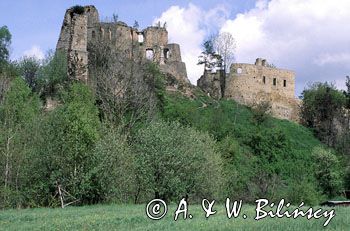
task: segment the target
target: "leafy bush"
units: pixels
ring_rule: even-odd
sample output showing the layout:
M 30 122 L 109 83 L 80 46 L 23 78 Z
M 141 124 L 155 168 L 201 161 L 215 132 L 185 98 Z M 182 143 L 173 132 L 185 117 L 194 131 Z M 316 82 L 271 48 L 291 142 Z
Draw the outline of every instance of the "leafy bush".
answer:
M 9 87 L 4 93 L 4 97 L 0 104 L 0 170 L 2 173 L 0 180 L 0 195 L 0 207 L 11 207 L 20 206 L 22 201 L 21 192 L 18 190 L 22 188 L 24 175 L 22 173 L 27 152 L 28 141 L 32 138 L 29 134 L 30 126 L 33 120 L 38 116 L 40 104 L 38 97 L 35 96 L 21 78 L 17 77 L 9 81 Z
M 65 52 L 54 52 L 50 51 L 52 52 L 48 52 L 47 57 L 43 61 L 42 65 L 38 71 L 37 76 L 36 87 L 36 91 L 44 100 L 48 97 L 57 97 L 60 91 L 67 87 L 68 83 L 67 66 L 67 57 Z
M 121 135 L 119 130 L 109 129 L 105 128 L 103 131 L 103 137 L 96 143 L 96 147 L 93 151 L 94 161 L 97 165 L 93 172 L 100 186 L 100 192 L 101 200 L 105 202 L 117 202 L 122 203 L 134 201 L 135 189 L 135 158 L 125 136 Z
M 225 186 L 222 191 L 228 196 L 239 198 L 252 202 L 258 197 L 267 197 L 273 200 L 278 200 L 282 197 L 297 205 L 302 199 L 312 204 L 316 204 L 325 198 L 315 176 L 314 158 L 311 153 L 315 147 L 322 146 L 321 142 L 314 137 L 311 130 L 292 122 L 272 118 L 264 115 L 264 122 L 258 124 L 254 119 L 254 111 L 231 100 L 224 100 L 216 101 L 201 95 L 197 93 L 197 99 L 191 100 L 175 94 L 167 95 L 165 109 L 163 115 L 167 120 L 180 122 L 185 125 L 189 125 L 199 130 L 212 134 L 218 141 L 218 147 L 224 163 L 224 171 Z M 305 189 L 292 190 L 301 179 L 305 184 Z
M 12 37 L 10 32 L 9 31 L 7 26 L 3 26 L 1 27 L 0 28 L 0 70 L 1 70 L 3 65 L 4 65 L 8 62 L 9 56 L 9 47 L 11 43 L 11 39 Z
M 330 151 L 320 147 L 316 147 L 312 153 L 315 160 L 316 170 L 315 174 L 320 186 L 326 195 L 333 197 L 337 195 L 343 188 L 343 172 L 340 166 L 340 162 L 336 155 L 335 155 Z
M 153 122 L 137 132 L 133 146 L 135 151 L 137 192 L 141 194 L 136 196 L 140 201 L 154 197 L 169 200 L 178 200 L 182 197 L 188 196 L 196 200 L 202 197 L 217 199 L 217 193 L 220 189 L 221 175 L 221 162 L 219 154 L 215 150 L 215 143 L 209 135 L 205 133 L 201 133 L 191 128 L 181 126 L 179 123 Z
M 71 8 L 72 13 L 79 14 L 83 14 L 84 12 L 85 11 L 83 6 L 79 5 L 76 5 Z
M 96 142 L 99 138 L 99 124 L 98 111 L 95 105 L 95 100 L 90 89 L 86 86 L 81 84 L 73 84 L 68 91 L 63 93 L 62 98 L 63 104 L 38 121 L 39 125 L 33 141 L 33 147 L 28 159 L 28 172 L 27 187 L 28 195 L 33 204 L 38 205 L 50 205 L 53 196 L 57 189 L 57 184 L 61 184 L 70 194 L 79 199 L 83 203 L 91 203 L 98 200 L 97 187 L 94 182 L 90 177 L 90 172 L 96 164 L 93 158 L 92 151 Z

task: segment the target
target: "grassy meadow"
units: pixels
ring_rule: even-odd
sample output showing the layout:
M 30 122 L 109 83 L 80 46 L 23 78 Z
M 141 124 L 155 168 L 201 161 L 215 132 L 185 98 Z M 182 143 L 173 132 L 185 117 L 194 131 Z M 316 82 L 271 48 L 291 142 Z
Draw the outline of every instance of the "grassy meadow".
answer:
M 173 221 L 174 213 L 176 209 L 175 204 L 169 207 L 167 215 L 162 220 L 152 220 L 147 217 L 145 211 L 145 205 L 124 205 L 105 205 L 74 207 L 68 207 L 64 209 L 58 208 L 53 209 L 45 208 L 14 210 L 4 210 L 0 212 L 0 230 L 14 230 L 19 231 L 24 230 L 28 231 L 33 230 L 160 230 L 164 231 L 171 230 L 206 230 L 210 231 L 219 230 L 281 230 L 285 231 L 292 230 L 334 230 L 345 231 L 350 229 L 350 208 L 342 207 L 337 207 L 335 216 L 326 228 L 322 227 L 326 219 L 324 218 L 307 220 L 306 218 L 290 219 L 268 218 L 257 221 L 254 220 L 255 214 L 255 207 L 249 205 L 243 205 L 240 218 L 234 219 L 228 219 L 226 216 L 224 205 L 215 204 L 214 209 L 219 210 L 216 214 L 206 219 L 203 211 L 199 205 L 195 205 L 189 206 L 189 213 L 193 215 L 192 219 L 183 220 L 181 214 L 178 221 Z M 247 215 L 247 219 L 242 218 L 243 213 Z

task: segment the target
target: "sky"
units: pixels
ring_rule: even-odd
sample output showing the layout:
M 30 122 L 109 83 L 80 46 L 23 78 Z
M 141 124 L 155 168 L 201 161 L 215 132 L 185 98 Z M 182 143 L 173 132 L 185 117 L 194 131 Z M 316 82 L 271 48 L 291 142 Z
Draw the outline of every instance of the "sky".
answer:
M 116 1 L 110 0 L 89 1 L 27 0 L 18 1 L 0 0 L 0 26 L 7 25 L 12 35 L 11 54 L 11 59 L 17 59 L 23 56 L 34 56 L 38 58 L 43 58 L 48 50 L 55 49 L 64 15 L 66 9 L 74 5 L 95 5 L 99 12 L 101 18 L 111 17 L 114 13 L 118 14 L 120 20 L 132 25 L 136 19 L 142 29 L 159 21 L 167 23 L 170 43 L 180 43 L 183 60 L 186 64 L 189 79 L 194 85 L 204 69 L 200 66 L 196 65 L 202 49 L 201 43 L 212 34 L 219 32 L 230 32 L 236 40 L 235 62 L 242 63 L 254 63 L 257 57 L 261 57 L 278 67 L 295 71 L 296 75 L 296 96 L 298 96 L 307 85 L 313 82 L 332 82 L 339 88 L 345 88 L 345 76 L 350 74 L 350 0 L 218 0 L 176 0 L 172 1 L 156 0 L 129 1 L 123 0 Z

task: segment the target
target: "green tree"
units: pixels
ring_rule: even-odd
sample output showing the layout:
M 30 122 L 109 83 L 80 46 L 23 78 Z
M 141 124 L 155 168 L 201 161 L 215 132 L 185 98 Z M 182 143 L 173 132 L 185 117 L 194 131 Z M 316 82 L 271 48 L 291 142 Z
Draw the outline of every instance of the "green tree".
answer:
M 95 179 L 99 182 L 101 200 L 105 202 L 117 202 L 121 203 L 132 202 L 135 191 L 135 158 L 129 145 L 126 136 L 121 134 L 121 129 L 110 129 L 105 128 L 103 131 L 103 137 L 97 142 L 93 153 L 97 166 L 91 173 L 95 175 Z
M 270 102 L 266 101 L 262 101 L 264 102 L 257 103 L 252 109 L 253 115 L 253 121 L 258 125 L 260 125 L 266 121 L 269 117 L 271 113 L 271 106 Z
M 315 159 L 316 170 L 315 174 L 318 181 L 324 193 L 330 197 L 333 197 L 339 194 L 339 193 L 343 188 L 343 176 L 342 171 L 339 160 L 335 154 L 330 151 L 323 148 L 318 147 L 313 150 L 314 161 Z
M 215 58 L 217 58 L 217 54 L 215 52 L 213 42 L 213 38 L 211 37 L 202 44 L 203 50 L 201 54 L 198 58 L 198 62 L 197 65 L 203 65 L 204 63 L 204 71 L 207 70 L 209 70 L 215 67 Z
M 31 91 L 27 86 L 23 80 L 19 78 L 15 78 L 10 82 L 10 86 L 8 90 L 5 94 L 4 100 L 0 107 L 0 170 L 3 174 L 1 179 L 0 194 L 2 194 L 0 200 L 4 206 L 16 206 L 20 202 L 12 200 L 14 197 L 19 196 L 22 182 L 23 168 L 28 141 L 31 137 L 28 136 L 28 128 L 34 118 L 38 116 L 40 104 L 39 104 L 38 96 L 32 95 Z
M 253 202 L 254 198 L 252 196 L 249 192 L 249 183 L 251 178 L 254 177 L 254 169 L 253 171 L 255 160 L 256 158 L 248 153 L 245 149 L 237 140 L 232 137 L 228 136 L 218 143 L 218 150 L 220 151 L 223 163 L 223 167 L 225 186 L 222 190 L 226 197 L 234 198 L 238 199 L 242 199 L 246 201 Z
M 346 76 L 346 84 L 347 90 L 346 88 L 345 94 L 347 98 L 347 109 L 350 109 L 350 77 L 348 76 Z
M 289 143 L 284 132 L 280 130 L 276 129 L 263 129 L 253 134 L 247 144 L 251 149 L 253 154 L 256 158 L 254 170 L 255 172 L 254 183 L 257 187 L 257 194 L 256 196 L 260 197 L 267 196 L 271 197 L 275 194 L 275 190 L 279 187 L 277 187 L 281 182 L 281 174 L 283 170 L 283 162 L 291 153 Z
M 144 62 L 140 60 L 136 61 L 128 56 L 123 52 L 112 53 L 115 48 L 115 44 L 107 43 L 102 44 L 93 41 L 89 46 L 90 57 L 89 62 L 89 73 L 91 85 L 93 86 L 100 109 L 102 119 L 108 121 L 116 126 L 122 126 L 127 130 L 131 130 L 137 123 L 155 118 L 159 110 L 163 111 L 165 89 L 164 82 L 164 76 L 159 70 L 157 66 L 149 62 Z M 118 46 L 117 50 L 122 48 Z
M 221 177 L 221 161 L 220 156 L 215 150 L 215 143 L 209 135 L 198 132 L 190 128 L 180 126 L 178 123 L 154 122 L 139 130 L 136 135 L 134 144 L 134 148 L 136 163 L 136 181 L 137 185 L 135 201 L 141 201 L 154 197 L 169 200 L 177 200 L 187 195 L 194 199 L 198 199 L 202 197 L 211 198 L 215 197 L 220 187 Z
M 91 91 L 88 86 L 79 83 L 75 83 L 70 86 L 68 90 L 62 93 L 62 97 L 61 101 L 63 104 L 50 113 L 43 121 L 40 121 L 41 126 L 39 132 L 36 136 L 34 147 L 29 160 L 31 163 L 28 171 L 34 173 L 28 178 L 27 187 L 29 198 L 34 198 L 33 203 L 39 205 L 49 205 L 54 200 L 50 197 L 54 195 L 57 189 L 57 184 L 60 184 L 67 191 L 82 202 L 95 202 L 98 198 L 96 192 L 95 182 L 91 177 L 91 171 L 96 165 L 92 151 L 96 142 L 99 138 L 99 125 L 98 111 L 95 105 L 95 99 Z
M 42 66 L 39 70 L 37 74 L 36 90 L 42 98 L 51 97 L 57 97 L 57 94 L 68 85 L 67 66 L 67 58 L 65 52 L 57 52 L 49 51 L 46 57 L 43 61 Z
M 226 74 L 229 70 L 230 66 L 234 60 L 234 54 L 236 46 L 235 40 L 231 34 L 227 32 L 222 32 L 222 33 L 215 35 L 210 36 L 208 40 L 204 42 L 203 46 L 204 50 L 199 58 L 198 64 L 204 64 L 204 70 L 218 69 L 220 73 L 220 79 L 221 97 L 224 97 L 225 82 Z
M 139 25 L 138 21 L 135 20 L 134 23 L 133 28 L 135 29 L 139 29 Z
M 340 116 L 344 114 L 343 111 L 346 101 L 345 95 L 334 87 L 336 86 L 327 83 L 316 83 L 312 85 L 307 89 L 305 89 L 302 93 L 303 102 L 301 111 L 302 123 L 306 126 L 314 129 L 316 135 L 321 141 L 330 146 L 335 146 L 338 134 L 338 130 L 336 129 L 335 122 L 341 120 Z
M 11 34 L 8 29 L 7 26 L 4 26 L 0 27 L 0 66 L 7 62 L 9 58 L 9 47 L 11 43 Z
M 39 60 L 33 57 L 24 57 L 19 61 L 18 66 L 20 73 L 22 77 L 33 91 L 37 88 L 37 84 L 38 72 L 40 68 L 40 64 L 41 64 Z

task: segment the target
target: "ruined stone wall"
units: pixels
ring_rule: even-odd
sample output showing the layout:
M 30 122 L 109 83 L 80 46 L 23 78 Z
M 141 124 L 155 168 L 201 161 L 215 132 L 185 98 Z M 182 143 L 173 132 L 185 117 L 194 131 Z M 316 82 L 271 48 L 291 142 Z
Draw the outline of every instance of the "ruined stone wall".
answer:
M 293 71 L 275 68 L 268 66 L 266 60 L 258 58 L 254 64 L 235 63 L 231 65 L 230 72 L 225 79 L 225 86 L 223 94 L 225 98 L 231 98 L 240 103 L 249 106 L 254 106 L 265 101 L 270 102 L 272 115 L 279 118 L 299 121 L 300 101 L 294 97 L 295 85 L 295 75 Z M 220 95 L 220 91 L 218 87 L 219 81 L 219 76 L 212 73 L 205 73 L 198 81 L 198 86 L 217 99 Z
M 94 6 L 85 6 L 83 14 L 76 14 L 72 12 L 72 8 L 67 10 L 65 16 L 60 35 L 56 49 L 67 51 L 68 55 L 69 75 L 77 79 L 86 81 L 88 77 L 87 65 L 88 61 L 88 43 L 91 41 L 97 41 L 102 43 L 107 42 L 114 45 L 116 52 L 125 52 L 131 59 L 147 59 L 159 64 L 161 71 L 173 75 L 179 81 L 189 83 L 187 76 L 186 67 L 181 59 L 180 46 L 177 44 L 168 44 L 168 33 L 165 28 L 152 26 L 140 31 L 138 29 L 130 27 L 122 22 L 100 22 L 98 12 Z M 85 64 L 80 66 L 79 62 Z
M 220 72 L 212 72 L 209 70 L 205 70 L 203 76 L 197 80 L 197 85 L 211 97 L 215 98 L 216 99 L 220 99 L 222 95 L 221 88 L 220 76 Z
M 88 71 L 87 72 L 88 56 L 87 49 L 88 37 L 87 33 L 88 29 L 88 15 L 84 13 L 80 14 L 76 13 L 71 9 L 67 9 L 62 26 L 60 36 L 57 44 L 56 49 L 64 52 L 67 54 L 68 62 L 68 76 L 85 82 L 87 81 Z M 84 9 L 91 11 L 90 7 Z
M 229 96 L 234 94 L 238 92 L 244 92 L 247 94 L 252 94 L 257 92 L 262 91 L 266 93 L 276 93 L 289 98 L 294 98 L 295 84 L 295 76 L 294 72 L 287 70 L 272 68 L 260 65 L 235 63 L 231 65 L 230 72 L 229 76 L 226 79 L 226 85 L 225 96 Z M 246 100 L 253 100 L 248 98 L 248 96 L 245 96 Z
M 285 70 L 267 66 L 263 59 L 257 59 L 255 64 L 248 64 L 236 63 L 231 65 L 230 73 L 226 79 L 225 97 L 232 98 L 241 103 L 246 105 L 253 106 L 264 101 L 270 102 L 272 109 L 272 114 L 278 118 L 294 120 L 298 120 L 299 104 L 297 98 L 296 100 L 294 95 L 295 87 L 295 75 L 293 71 Z

